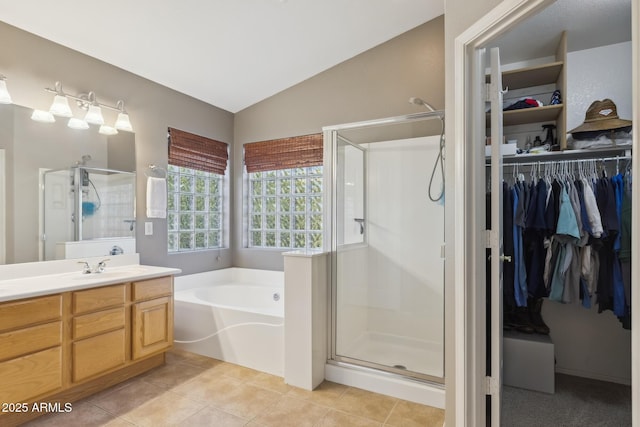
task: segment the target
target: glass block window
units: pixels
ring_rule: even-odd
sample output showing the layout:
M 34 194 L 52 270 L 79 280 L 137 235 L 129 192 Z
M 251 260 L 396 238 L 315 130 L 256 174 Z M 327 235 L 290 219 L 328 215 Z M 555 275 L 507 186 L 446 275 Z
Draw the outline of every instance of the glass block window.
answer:
M 222 247 L 222 230 L 223 218 L 222 203 L 224 175 L 172 165 L 169 164 L 167 181 L 168 193 L 168 211 L 167 215 L 168 229 L 168 253 L 202 250 Z
M 269 248 L 322 248 L 322 193 L 323 189 L 322 166 L 312 166 L 270 171 L 265 171 L 248 173 L 249 189 L 248 211 L 249 215 L 249 230 L 248 243 L 250 247 Z

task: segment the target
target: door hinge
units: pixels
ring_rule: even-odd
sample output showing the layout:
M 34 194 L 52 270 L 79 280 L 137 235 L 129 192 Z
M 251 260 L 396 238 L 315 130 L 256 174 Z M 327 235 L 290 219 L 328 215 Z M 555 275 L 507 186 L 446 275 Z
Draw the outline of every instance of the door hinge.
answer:
M 488 395 L 494 396 L 498 394 L 499 390 L 498 384 L 497 380 L 493 377 L 487 377 L 489 376 L 485 377 L 485 394 Z
M 488 229 L 486 230 L 485 231 L 485 248 L 490 248 L 494 245 L 496 245 L 499 243 L 498 232 L 497 230 Z
M 441 245 L 440 257 L 441 259 L 445 259 L 446 255 L 446 245 L 444 244 Z

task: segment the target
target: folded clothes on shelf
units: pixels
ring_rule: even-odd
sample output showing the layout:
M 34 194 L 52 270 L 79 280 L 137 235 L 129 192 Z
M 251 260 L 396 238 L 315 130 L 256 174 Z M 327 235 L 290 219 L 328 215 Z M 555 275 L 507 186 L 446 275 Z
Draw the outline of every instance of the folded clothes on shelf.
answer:
M 542 102 L 530 97 L 525 97 L 527 98 L 522 98 L 507 107 L 502 110 L 505 111 L 518 110 L 521 109 L 539 107 L 543 106 Z

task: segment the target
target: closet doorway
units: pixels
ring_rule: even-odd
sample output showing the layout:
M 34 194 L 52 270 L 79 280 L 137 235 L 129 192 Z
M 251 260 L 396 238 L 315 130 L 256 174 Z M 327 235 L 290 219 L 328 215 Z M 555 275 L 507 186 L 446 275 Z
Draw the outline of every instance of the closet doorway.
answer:
M 567 59 L 562 60 L 567 80 L 555 85 L 564 85 L 562 107 L 564 111 L 550 120 L 547 116 L 536 122 L 515 123 L 504 117 L 494 119 L 493 130 L 488 130 L 485 119 L 485 102 L 480 89 L 485 83 L 485 64 L 492 62 L 484 59 L 494 47 L 498 47 L 499 63 L 508 65 L 498 73 L 502 77 L 506 71 L 529 67 L 534 68 L 546 62 L 554 55 L 534 52 L 529 59 L 509 59 L 509 36 L 515 37 L 519 29 L 529 29 L 530 40 L 537 29 L 549 32 L 551 27 L 562 16 L 570 16 L 572 20 L 579 19 L 578 14 L 554 13 L 552 7 L 566 7 L 572 0 L 559 0 L 546 11 L 533 15 L 549 3 L 544 1 L 516 2 L 504 2 L 475 27 L 461 36 L 456 45 L 458 56 L 458 65 L 471 64 L 470 70 L 459 93 L 465 93 L 464 111 L 457 111 L 458 123 L 467 123 L 456 128 L 456 135 L 467 135 L 466 144 L 456 141 L 456 151 L 463 154 L 456 157 L 455 170 L 465 169 L 466 181 L 461 185 L 474 195 L 461 204 L 464 208 L 468 233 L 463 238 L 468 249 L 472 244 L 476 250 L 473 256 L 463 255 L 466 277 L 475 277 L 465 283 L 466 293 L 471 303 L 457 305 L 456 311 L 466 309 L 475 318 L 474 326 L 466 335 L 465 360 L 471 362 L 465 370 L 466 384 L 475 384 L 464 400 L 473 420 L 487 419 L 487 425 L 500 425 L 501 415 L 523 414 L 522 410 L 511 412 L 505 392 L 508 386 L 502 386 L 508 378 L 508 369 L 513 363 L 514 350 L 506 345 L 503 333 L 504 320 L 503 303 L 503 268 L 509 256 L 504 253 L 502 216 L 504 212 L 501 197 L 492 198 L 494 212 L 491 231 L 485 234 L 485 226 L 477 218 L 477 212 L 484 212 L 488 175 L 493 185 L 492 194 L 502 194 L 502 182 L 504 177 L 513 177 L 514 166 L 503 166 L 503 156 L 498 154 L 504 148 L 500 131 L 504 131 L 508 139 L 517 139 L 518 149 L 527 150 L 527 134 L 534 135 L 533 123 L 537 123 L 541 142 L 545 142 L 545 134 L 548 128 L 542 129 L 542 124 L 554 124 L 559 131 L 550 138 L 562 140 L 565 132 L 583 123 L 587 109 L 592 101 L 615 96 L 608 93 L 626 93 L 627 98 L 617 101 L 620 118 L 630 119 L 638 117 L 638 97 L 637 93 L 638 71 L 638 1 L 618 2 L 604 8 L 621 6 L 627 8 L 626 15 L 628 22 L 626 39 L 616 40 L 600 40 L 597 46 L 582 46 L 574 51 L 571 28 L 559 28 L 558 33 L 566 31 L 568 48 Z M 575 306 L 551 301 L 545 297 L 542 312 L 543 318 L 549 322 L 551 343 L 558 348 L 552 350 L 550 362 L 552 374 L 558 373 L 591 380 L 628 384 L 635 396 L 638 375 L 634 363 L 640 322 L 634 317 L 631 331 L 625 328 L 607 311 L 592 313 L 580 306 L 584 300 L 577 296 Z M 603 60 L 601 56 L 617 53 L 619 48 L 623 55 L 617 65 L 628 64 L 628 79 L 598 80 L 590 83 L 578 83 L 572 65 L 588 59 L 588 54 L 597 55 L 596 63 Z M 556 164 L 562 158 L 566 165 L 575 165 L 575 170 L 589 159 L 612 157 L 611 161 L 601 161 L 601 169 L 608 167 L 608 177 L 624 162 L 623 169 L 639 143 L 636 135 L 628 146 L 616 152 L 577 154 L 568 151 L 545 153 L 535 163 L 545 161 Z M 557 337 L 565 337 L 569 328 L 584 325 L 585 318 L 589 323 L 586 328 L 574 330 L 575 335 L 584 335 L 582 344 L 590 338 L 585 330 L 596 324 L 599 329 L 598 334 L 603 334 L 614 341 L 603 343 L 589 354 L 571 355 L 572 350 L 579 352 L 581 348 L 575 348 L 575 343 L 561 343 Z M 492 262 L 493 283 L 484 279 L 487 271 L 485 251 L 479 249 L 478 241 L 487 241 L 492 248 Z M 524 92 L 507 94 L 501 93 L 494 95 L 500 103 L 510 95 L 512 104 L 531 95 Z M 487 168 L 483 145 L 486 135 L 491 136 L 493 158 Z M 561 420 L 544 419 L 545 411 L 537 411 L 534 425 L 553 425 Z M 638 266 L 638 230 L 632 236 L 632 265 Z M 628 399 L 628 409 L 638 421 L 637 402 L 628 395 L 620 399 Z M 523 425 L 524 419 L 502 419 L 503 425 Z M 528 159 L 513 160 L 517 156 L 510 156 L 508 163 L 523 161 L 522 169 L 524 173 L 525 162 L 534 163 Z M 635 292 L 629 305 L 635 308 L 640 300 Z M 628 168 L 628 174 L 637 173 L 637 162 Z M 578 95 L 580 84 L 585 88 L 599 88 L 591 92 L 583 91 Z M 553 96 L 553 88 L 543 102 L 546 107 Z M 491 307 L 485 305 L 486 290 L 491 296 Z M 637 204 L 637 190 L 633 189 L 632 194 L 634 209 Z M 552 386 L 564 386 L 564 381 L 557 380 Z M 597 12 L 603 20 L 606 15 L 601 8 Z M 638 212 L 637 207 L 632 215 L 637 224 Z M 607 353 L 615 356 L 607 360 L 601 358 Z M 610 19 L 604 25 L 617 28 Z M 622 346 L 614 350 L 610 347 L 621 342 Z M 492 357 L 486 359 L 480 355 L 486 352 Z M 615 87 L 609 92 L 610 87 L 624 85 L 621 91 Z M 588 383 L 579 383 L 578 387 L 589 387 Z M 571 362 L 584 362 L 572 368 Z M 585 22 L 584 26 L 592 26 L 594 21 Z M 633 271 L 633 277 L 637 278 L 637 267 Z M 590 302 L 597 305 L 596 296 Z M 484 322 L 487 317 L 491 319 L 488 325 Z M 519 50 L 523 51 L 525 45 L 521 44 Z M 553 396 L 554 389 L 546 395 Z M 536 18 L 544 20 L 536 23 Z M 550 62 L 560 62 L 553 58 Z M 490 404 L 485 406 L 485 398 Z M 456 404 L 457 414 L 461 414 Z M 499 89 L 506 89 L 500 84 Z M 619 339 L 616 344 L 615 334 Z M 631 416 L 627 418 L 630 425 Z M 577 122 L 576 116 L 581 116 Z

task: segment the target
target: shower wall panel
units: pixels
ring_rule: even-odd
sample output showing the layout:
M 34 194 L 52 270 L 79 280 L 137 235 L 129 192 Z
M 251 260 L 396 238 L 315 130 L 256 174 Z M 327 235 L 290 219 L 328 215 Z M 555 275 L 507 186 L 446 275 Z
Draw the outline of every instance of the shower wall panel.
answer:
M 368 329 L 379 333 L 397 335 L 443 345 L 443 273 L 444 261 L 441 257 L 441 246 L 444 241 L 444 205 L 429 200 L 427 194 L 431 171 L 438 153 L 439 136 L 382 142 L 369 144 L 367 177 L 368 247 L 369 306 Z M 434 188 L 439 188 L 441 182 L 437 181 Z

